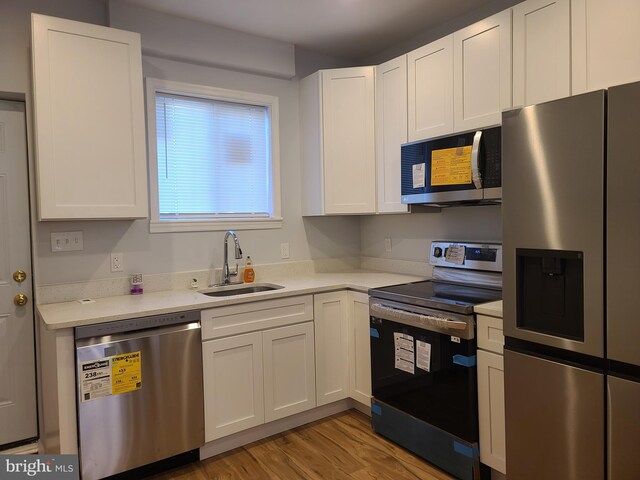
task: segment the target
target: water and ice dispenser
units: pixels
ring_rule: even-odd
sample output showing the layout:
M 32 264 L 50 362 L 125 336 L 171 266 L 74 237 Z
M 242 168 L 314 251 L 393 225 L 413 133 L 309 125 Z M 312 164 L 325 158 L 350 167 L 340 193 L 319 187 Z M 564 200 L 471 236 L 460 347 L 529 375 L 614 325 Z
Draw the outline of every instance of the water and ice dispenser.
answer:
M 524 249 L 517 248 L 516 253 L 516 322 L 518 328 L 573 340 L 584 341 L 584 257 L 583 252 L 550 250 Z

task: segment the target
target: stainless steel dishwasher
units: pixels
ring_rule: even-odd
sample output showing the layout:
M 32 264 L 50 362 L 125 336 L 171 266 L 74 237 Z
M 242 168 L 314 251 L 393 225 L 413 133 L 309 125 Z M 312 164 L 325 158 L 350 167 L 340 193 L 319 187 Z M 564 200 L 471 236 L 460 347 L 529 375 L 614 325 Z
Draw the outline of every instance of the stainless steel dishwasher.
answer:
M 204 417 L 200 311 L 131 319 L 75 328 L 80 467 L 83 480 L 99 479 L 169 458 L 198 448 L 204 444 Z

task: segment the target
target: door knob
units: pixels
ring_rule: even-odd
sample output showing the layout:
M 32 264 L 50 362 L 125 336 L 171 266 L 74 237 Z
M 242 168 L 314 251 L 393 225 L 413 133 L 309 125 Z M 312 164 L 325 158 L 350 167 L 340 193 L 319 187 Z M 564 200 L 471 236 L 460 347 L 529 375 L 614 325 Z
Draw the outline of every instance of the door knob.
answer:
M 22 306 L 26 305 L 28 301 L 28 297 L 24 294 L 20 293 L 14 297 L 14 304 L 17 306 Z
M 22 283 L 26 278 L 27 277 L 26 272 L 25 272 L 21 270 L 18 270 L 13 273 L 13 279 L 18 283 Z

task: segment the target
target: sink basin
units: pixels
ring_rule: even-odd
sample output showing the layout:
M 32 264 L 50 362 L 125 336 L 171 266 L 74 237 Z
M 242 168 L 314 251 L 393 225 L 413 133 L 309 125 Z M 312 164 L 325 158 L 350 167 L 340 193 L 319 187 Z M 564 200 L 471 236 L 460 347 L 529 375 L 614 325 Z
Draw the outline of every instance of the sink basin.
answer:
M 215 286 L 198 292 L 211 297 L 222 297 L 226 296 L 248 294 L 268 291 L 280 289 L 285 287 L 280 285 L 267 283 L 258 283 L 254 284 L 245 284 L 227 285 Z

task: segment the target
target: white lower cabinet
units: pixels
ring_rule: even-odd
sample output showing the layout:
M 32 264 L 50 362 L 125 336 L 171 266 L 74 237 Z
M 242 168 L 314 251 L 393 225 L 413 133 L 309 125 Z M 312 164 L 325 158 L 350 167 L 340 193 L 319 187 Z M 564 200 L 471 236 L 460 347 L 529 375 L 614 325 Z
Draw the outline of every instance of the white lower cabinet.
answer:
M 264 400 L 265 422 L 272 421 L 310 409 L 316 406 L 316 400 L 314 350 L 314 328 L 313 321 L 301 324 L 288 326 L 262 332 L 264 371 Z
M 477 365 L 478 385 L 478 398 L 480 445 L 480 461 L 501 473 L 506 474 L 505 408 L 504 369 L 503 351 L 504 339 L 502 332 L 502 318 L 478 315 L 477 321 L 478 339 Z
M 349 397 L 349 352 L 348 291 L 341 291 L 314 295 L 314 320 L 316 345 L 316 363 L 317 405 L 320 406 Z
M 358 292 L 349 292 L 349 351 L 350 363 L 349 370 L 350 374 L 349 385 L 349 396 L 355 400 L 365 405 L 370 406 L 371 398 L 371 373 L 370 340 L 369 303 L 369 298 L 367 294 Z
M 205 415 L 205 440 L 209 442 L 256 426 L 316 407 L 315 382 L 313 312 L 311 295 L 255 302 L 206 310 L 202 312 L 204 391 Z
M 370 339 L 369 330 L 369 310 L 368 295 L 358 292 L 340 291 L 314 295 L 315 336 L 316 342 L 316 369 L 317 401 L 318 407 L 342 399 L 351 398 L 369 407 L 371 396 Z
M 203 343 L 204 390 L 205 398 L 205 438 L 209 441 L 262 424 L 265 418 L 263 376 L 263 344 L 261 331 L 247 334 L 214 340 Z

